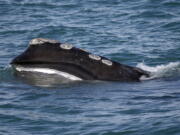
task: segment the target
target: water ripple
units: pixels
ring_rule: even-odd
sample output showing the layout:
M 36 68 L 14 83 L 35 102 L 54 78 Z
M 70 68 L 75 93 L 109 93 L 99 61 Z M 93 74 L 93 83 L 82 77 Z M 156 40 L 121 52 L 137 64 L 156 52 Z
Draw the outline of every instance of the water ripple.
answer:
M 180 5 L 179 0 L 118 0 L 114 1 L 100 0 L 89 0 L 85 1 L 77 0 L 62 1 L 54 0 L 0 0 L 0 14 L 1 18 L 0 25 L 0 106 L 0 134 L 60 134 L 77 135 L 81 134 L 88 135 L 96 134 L 107 135 L 137 135 L 141 134 L 158 135 L 178 135 L 180 132 L 179 128 L 180 112 L 179 102 L 180 102 L 179 86 L 180 82 L 179 71 L 179 66 L 171 66 L 171 63 L 179 63 L 180 55 L 179 23 Z M 156 79 L 146 81 L 131 83 L 87 81 L 87 82 L 63 84 L 47 87 L 34 86 L 14 77 L 11 67 L 6 67 L 12 59 L 26 49 L 29 41 L 33 38 L 37 37 L 50 38 L 73 44 L 73 45 L 87 50 L 99 55 L 105 56 L 122 63 L 135 66 L 138 64 L 143 68 L 155 71 Z

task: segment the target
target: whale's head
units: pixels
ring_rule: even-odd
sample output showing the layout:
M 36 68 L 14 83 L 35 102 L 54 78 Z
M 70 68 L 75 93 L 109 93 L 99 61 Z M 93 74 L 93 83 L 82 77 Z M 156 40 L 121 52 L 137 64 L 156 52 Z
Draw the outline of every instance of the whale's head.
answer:
M 72 65 L 69 63 L 73 63 L 73 53 L 76 49 L 76 48 L 69 44 L 60 43 L 59 41 L 41 38 L 35 38 L 30 41 L 28 46 L 26 50 L 12 60 L 10 64 L 11 64 L 15 72 L 14 72 L 16 76 L 23 80 L 25 80 L 31 84 L 44 84 L 51 84 L 69 82 L 69 80 L 81 80 L 80 75 L 76 73 L 78 73 L 80 68 L 77 68 L 76 65 Z M 83 73 L 82 78 L 85 76 Z
M 94 79 L 94 75 L 90 72 L 90 68 L 89 64 L 94 65 L 94 63 L 90 63 L 89 60 L 91 59 L 87 59 L 89 53 L 85 51 L 72 46 L 71 44 L 64 43 L 60 43 L 59 41 L 41 38 L 37 38 L 31 40 L 26 50 L 16 57 L 10 63 L 17 73 L 17 71 L 36 71 L 40 72 L 40 70 L 46 73 L 55 73 L 62 74 L 69 77 L 73 80 L 77 80 L 86 79 L 91 80 L 89 79 Z M 69 74 L 71 75 L 66 75 Z

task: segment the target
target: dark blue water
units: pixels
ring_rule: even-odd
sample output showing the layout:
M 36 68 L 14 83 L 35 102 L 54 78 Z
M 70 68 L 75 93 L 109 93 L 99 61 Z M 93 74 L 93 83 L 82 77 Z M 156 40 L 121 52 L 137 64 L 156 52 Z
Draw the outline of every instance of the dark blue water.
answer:
M 114 1 L 106 0 L 68 0 L 64 1 L 52 0 L 0 0 L 0 134 L 5 135 L 21 135 L 39 134 L 81 135 L 180 135 L 180 32 L 180 0 L 118 0 Z M 54 39 L 73 44 L 74 46 L 79 47 L 128 65 L 136 66 L 148 71 L 152 72 L 153 76 L 147 80 L 137 83 L 103 82 L 78 82 L 67 84 L 50 85 L 40 84 L 30 84 L 15 77 L 9 63 L 13 58 L 25 50 L 30 40 L 38 37 Z

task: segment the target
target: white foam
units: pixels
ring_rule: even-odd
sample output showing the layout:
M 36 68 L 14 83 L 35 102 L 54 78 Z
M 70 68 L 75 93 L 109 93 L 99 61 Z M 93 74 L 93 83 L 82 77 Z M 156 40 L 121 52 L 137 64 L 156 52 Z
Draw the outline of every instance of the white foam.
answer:
M 71 80 L 75 81 L 82 80 L 82 79 L 78 77 L 71 74 L 65 72 L 59 71 L 53 69 L 45 68 L 30 68 L 19 66 L 15 67 L 16 70 L 20 72 L 24 71 L 29 72 L 36 72 L 48 74 L 56 74 L 64 77 Z
M 176 76 L 180 75 L 180 62 L 170 62 L 170 63 L 163 65 L 164 64 L 155 66 L 149 66 L 143 63 L 139 63 L 138 62 L 137 67 L 142 69 L 151 73 L 150 77 L 147 78 L 147 77 L 142 76 L 141 80 L 147 80 L 152 79 L 165 77 Z

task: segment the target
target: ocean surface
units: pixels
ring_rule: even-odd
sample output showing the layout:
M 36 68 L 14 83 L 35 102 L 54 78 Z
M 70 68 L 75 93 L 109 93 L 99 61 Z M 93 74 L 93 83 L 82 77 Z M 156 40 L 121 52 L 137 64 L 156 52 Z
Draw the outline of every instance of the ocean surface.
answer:
M 68 0 L 64 1 L 56 0 L 0 0 L 0 135 L 77 135 L 180 135 L 180 0 Z M 40 80 L 32 84 L 25 80 L 22 80 L 14 76 L 12 68 L 9 64 L 11 60 L 26 49 L 30 40 L 38 37 L 55 39 L 87 50 L 98 55 L 101 55 L 127 65 L 139 67 L 152 73 L 151 78 L 145 78 L 140 82 L 130 82 L 126 83 L 116 82 L 110 82 L 90 81 L 66 83 L 53 85 L 48 85 L 48 77 L 44 77 Z

